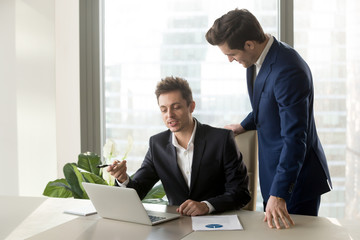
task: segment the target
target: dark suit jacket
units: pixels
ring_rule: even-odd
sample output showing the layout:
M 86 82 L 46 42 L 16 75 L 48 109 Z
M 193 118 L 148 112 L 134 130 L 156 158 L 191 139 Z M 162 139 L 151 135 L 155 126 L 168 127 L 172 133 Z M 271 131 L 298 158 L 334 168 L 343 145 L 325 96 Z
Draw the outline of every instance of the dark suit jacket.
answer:
M 254 66 L 247 69 L 247 79 L 249 95 L 253 111 L 240 123 L 246 130 L 256 129 L 258 134 L 259 148 L 259 173 L 261 190 L 264 201 L 267 202 L 270 195 L 284 198 L 288 205 L 315 197 L 330 190 L 331 186 L 330 176 L 324 152 L 317 134 L 313 113 L 313 105 L 314 95 L 312 75 L 308 66 L 296 51 L 284 43 L 279 42 L 275 39 L 266 57 L 255 81 L 253 90 L 252 81 Z
M 165 131 L 151 137 L 149 143 L 149 149 L 140 169 L 134 175 L 127 186 L 135 189 L 142 200 L 148 192 L 158 180 L 161 180 L 170 205 L 180 205 L 188 199 L 199 201 L 208 201 L 218 211 L 222 211 L 239 208 L 244 206 L 251 200 L 248 189 L 248 178 L 246 168 L 242 160 L 242 155 L 237 149 L 232 132 L 228 130 L 216 128 L 198 123 L 195 135 L 190 190 L 186 183 L 182 174 L 178 166 L 176 150 L 172 143 L 172 134 L 170 130 Z

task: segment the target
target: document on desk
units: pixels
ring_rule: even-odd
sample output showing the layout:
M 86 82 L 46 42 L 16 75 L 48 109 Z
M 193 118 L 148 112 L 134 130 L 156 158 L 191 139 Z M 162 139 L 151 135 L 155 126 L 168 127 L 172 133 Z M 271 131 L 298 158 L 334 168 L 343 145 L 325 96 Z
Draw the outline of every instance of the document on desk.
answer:
M 88 216 L 94 214 L 98 213 L 97 212 L 92 203 L 90 201 L 85 203 L 80 206 L 78 206 L 68 209 L 64 210 L 64 213 L 77 215 L 82 216 Z
M 243 230 L 243 228 L 239 220 L 237 215 L 218 215 L 212 216 L 214 215 L 208 216 L 198 216 L 192 217 L 192 227 L 194 231 L 207 231 L 232 230 Z

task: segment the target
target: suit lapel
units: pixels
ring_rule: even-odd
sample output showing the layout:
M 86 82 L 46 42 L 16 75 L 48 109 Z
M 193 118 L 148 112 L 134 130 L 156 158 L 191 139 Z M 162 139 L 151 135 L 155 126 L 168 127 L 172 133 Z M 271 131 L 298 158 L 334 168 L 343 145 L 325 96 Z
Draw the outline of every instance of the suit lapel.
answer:
M 198 177 L 201 162 L 206 143 L 205 140 L 205 133 L 203 130 L 202 124 L 197 121 L 197 129 L 195 135 L 194 145 L 194 149 L 192 167 L 191 177 L 190 190 L 190 194 L 192 190 L 193 189 Z
M 270 48 L 268 53 L 262 65 L 258 75 L 255 80 L 254 87 L 254 89 L 252 99 L 252 103 L 254 118 L 255 122 L 257 122 L 257 118 L 260 99 L 265 83 L 272 69 L 272 65 L 275 61 L 277 53 L 278 46 L 278 42 L 274 37 L 274 42 Z
M 248 92 L 251 104 L 252 104 L 252 108 L 253 106 L 253 79 L 254 75 L 255 65 L 250 66 L 252 67 L 247 68 L 247 82 Z

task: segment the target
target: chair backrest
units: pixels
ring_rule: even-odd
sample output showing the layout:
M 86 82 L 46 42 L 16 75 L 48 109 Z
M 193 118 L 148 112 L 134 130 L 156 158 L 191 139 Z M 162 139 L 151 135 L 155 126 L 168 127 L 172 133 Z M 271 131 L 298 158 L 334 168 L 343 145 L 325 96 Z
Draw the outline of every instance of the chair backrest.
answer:
M 252 199 L 243 209 L 255 211 L 256 209 L 257 186 L 258 178 L 258 147 L 257 134 L 256 130 L 250 130 L 236 136 L 235 139 L 238 148 L 242 154 L 244 163 L 246 165 L 249 178 L 249 189 Z

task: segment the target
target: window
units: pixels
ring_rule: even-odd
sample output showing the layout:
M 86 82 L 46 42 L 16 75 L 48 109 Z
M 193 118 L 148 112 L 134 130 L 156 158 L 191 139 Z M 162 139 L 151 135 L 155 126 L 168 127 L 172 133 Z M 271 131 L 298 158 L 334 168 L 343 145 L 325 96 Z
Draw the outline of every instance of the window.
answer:
M 247 92 L 245 68 L 236 64 L 229 64 L 227 59 L 218 48 L 208 44 L 205 38 L 205 34 L 215 19 L 228 11 L 237 8 L 246 8 L 254 13 L 267 31 L 277 37 L 277 1 L 262 0 L 258 1 L 196 1 L 184 0 L 142 1 L 126 1 L 104 0 L 103 4 L 104 14 L 103 20 L 104 30 L 104 61 L 105 131 L 105 137 L 115 139 L 119 148 L 125 151 L 129 135 L 134 139 L 132 150 L 128 157 L 128 170 L 133 173 L 139 168 L 148 148 L 148 140 L 150 136 L 166 129 L 162 121 L 154 92 L 157 82 L 167 76 L 178 76 L 187 79 L 192 89 L 196 107 L 194 115 L 200 122 L 220 127 L 230 123 L 240 122 L 248 113 L 251 109 Z
M 319 136 L 326 154 L 333 184 L 333 191 L 322 196 L 322 201 L 319 215 L 338 217 L 344 217 L 345 211 L 345 189 L 346 147 L 347 109 L 346 104 L 347 100 L 346 93 L 347 74 L 346 65 L 346 8 L 343 1 L 337 0 L 328 1 L 294 0 L 294 47 L 302 56 L 307 62 L 312 70 L 314 82 L 315 96 L 314 106 L 316 123 Z
M 235 8 L 247 8 L 255 14 L 266 32 L 278 37 L 278 16 L 277 3 L 286 1 L 276 0 L 233 1 L 169 0 L 150 2 L 143 0 L 127 1 L 103 0 L 101 24 L 103 28 L 102 39 L 103 96 L 104 138 L 114 138 L 119 147 L 125 151 L 129 135 L 133 138 L 133 147 L 127 159 L 129 171 L 133 173 L 139 167 L 148 148 L 148 140 L 150 136 L 166 129 L 162 123 L 154 92 L 156 84 L 161 78 L 170 75 L 183 77 L 189 81 L 197 105 L 194 114 L 199 121 L 215 126 L 221 127 L 229 123 L 240 122 L 250 109 L 245 78 L 245 68 L 236 64 L 229 64 L 219 49 L 208 44 L 203 36 L 216 18 Z M 359 19 L 357 11 L 360 5 L 356 0 L 343 1 L 337 0 L 326 1 L 294 0 L 294 11 L 285 13 L 294 16 L 294 47 L 308 63 L 313 73 L 315 92 L 315 117 L 319 135 L 326 153 L 334 187 L 333 191 L 323 195 L 319 216 L 339 217 L 354 216 L 360 212 L 359 205 L 360 140 L 359 129 L 360 99 L 358 71 L 359 67 L 359 47 L 355 40 L 360 31 L 357 25 Z M 258 210 L 262 210 L 262 195 L 258 194 Z

